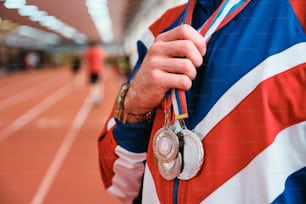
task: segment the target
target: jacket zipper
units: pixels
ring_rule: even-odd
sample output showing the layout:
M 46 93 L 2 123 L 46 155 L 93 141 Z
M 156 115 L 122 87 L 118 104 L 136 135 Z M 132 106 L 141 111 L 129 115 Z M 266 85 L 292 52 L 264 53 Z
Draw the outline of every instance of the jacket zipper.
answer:
M 173 198 L 173 202 L 174 204 L 178 204 L 178 193 L 179 183 L 179 179 L 176 178 L 174 182 Z

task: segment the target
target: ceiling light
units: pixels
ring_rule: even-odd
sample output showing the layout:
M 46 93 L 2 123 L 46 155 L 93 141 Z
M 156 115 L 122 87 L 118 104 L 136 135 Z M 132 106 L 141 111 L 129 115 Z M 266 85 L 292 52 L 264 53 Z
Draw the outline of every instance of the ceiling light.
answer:
M 18 9 L 18 11 L 19 15 L 24 16 L 29 16 L 33 13 L 37 12 L 38 11 L 38 7 L 33 5 L 25 5 L 21 7 Z
M 41 44 L 56 44 L 59 42 L 59 38 L 57 35 L 43 31 L 37 29 L 29 26 L 23 25 L 21 26 L 19 26 L 17 30 L 17 34 L 20 36 L 29 37 L 27 38 L 36 39 L 38 42 L 39 40 Z
M 45 11 L 37 11 L 33 13 L 29 16 L 30 20 L 35 21 L 39 21 L 44 18 L 44 17 L 48 15 L 49 14 Z
M 88 8 L 88 12 L 91 16 L 92 19 L 99 34 L 101 39 L 105 42 L 109 42 L 113 41 L 113 33 L 112 24 L 108 9 L 107 2 L 106 0 L 86 0 L 86 4 Z
M 73 37 L 76 32 L 77 31 L 73 28 L 69 26 L 65 26 L 64 28 L 63 26 L 62 34 L 66 37 L 72 39 L 70 38 L 74 38 Z
M 9 9 L 18 9 L 25 5 L 26 1 L 24 0 L 6 0 L 4 4 L 5 7 Z
M 75 35 L 75 39 L 78 44 L 82 44 L 86 43 L 87 38 L 86 37 L 84 34 L 78 33 L 76 34 Z
M 84 43 L 88 40 L 84 34 L 80 33 L 74 28 L 66 24 L 60 20 L 53 16 L 49 16 L 47 12 L 39 9 L 36 5 L 26 5 L 26 0 L 6 0 L 4 4 L 6 8 L 11 8 L 18 9 L 19 16 L 28 16 L 31 21 L 39 21 L 40 25 L 49 29 L 65 37 L 78 43 Z M 19 30 L 19 35 L 26 35 L 26 37 L 34 37 L 42 38 L 46 38 L 47 43 L 52 44 L 60 42 L 60 38 L 56 34 L 48 35 L 46 31 L 44 34 L 38 32 L 38 30 L 32 30 L 35 28 L 27 27 L 22 26 Z M 1 30 L 9 30 L 10 24 L 3 21 L 1 22 L 1 17 L 0 22 L 1 26 L 0 27 Z M 14 37 L 10 39 L 15 39 Z

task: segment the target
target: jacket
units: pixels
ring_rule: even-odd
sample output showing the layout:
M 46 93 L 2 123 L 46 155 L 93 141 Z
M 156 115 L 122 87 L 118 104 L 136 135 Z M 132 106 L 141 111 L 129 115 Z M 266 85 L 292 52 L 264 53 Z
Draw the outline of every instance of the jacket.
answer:
M 106 189 L 124 203 L 177 203 L 181 204 L 206 203 L 259 203 L 306 203 L 306 105 L 305 101 L 306 91 L 306 20 L 306 1 L 290 0 L 251 0 L 240 10 L 221 28 L 212 35 L 207 45 L 207 51 L 202 65 L 197 71 L 197 75 L 190 90 L 186 92 L 189 116 L 185 121 L 187 127 L 198 134 L 204 147 L 204 164 L 199 174 L 189 181 L 176 179 L 170 181 L 163 179 L 159 173 L 152 151 L 152 138 L 156 131 L 163 126 L 164 116 L 162 107 L 156 107 L 155 116 L 152 120 L 138 124 L 123 124 L 113 118 L 111 114 L 99 138 L 99 161 L 102 179 Z M 139 58 L 129 79 L 130 81 L 139 68 L 148 49 L 158 34 L 181 24 L 186 8 L 185 4 L 170 9 L 152 25 L 137 43 Z M 219 6 L 221 1 L 212 1 L 207 0 L 198 2 L 193 14 L 192 26 L 196 28 L 208 19 Z

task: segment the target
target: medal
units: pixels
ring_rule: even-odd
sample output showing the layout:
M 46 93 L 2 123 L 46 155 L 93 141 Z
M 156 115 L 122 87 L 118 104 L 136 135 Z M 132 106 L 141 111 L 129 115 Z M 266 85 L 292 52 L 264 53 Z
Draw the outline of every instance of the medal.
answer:
M 198 136 L 193 132 L 187 129 L 183 129 L 177 134 L 181 134 L 183 138 L 184 142 L 184 147 L 182 155 L 183 155 L 183 167 L 181 172 L 178 176 L 178 178 L 184 180 L 188 180 L 192 178 L 197 175 L 197 174 L 200 170 L 203 164 L 204 158 L 204 152 L 202 143 Z
M 173 160 L 169 162 L 159 162 L 158 160 L 158 166 L 159 172 L 162 177 L 167 180 L 172 180 L 176 178 L 177 178 L 181 171 L 182 161 L 182 157 L 180 153 L 178 153 L 177 157 Z
M 156 159 L 159 172 L 162 177 L 167 180 L 172 180 L 178 178 L 184 180 L 188 180 L 192 178 L 197 175 L 202 166 L 203 162 L 204 153 L 201 141 L 197 135 L 193 131 L 188 130 L 183 119 L 176 119 L 177 123 L 170 125 L 171 112 L 169 107 L 165 111 L 165 119 L 164 126 L 158 130 L 155 134 L 153 138 L 153 152 Z
M 179 150 L 179 141 L 176 135 L 170 127 L 170 116 L 171 118 L 170 109 L 168 108 L 164 111 L 165 115 L 164 126 L 158 130 L 155 134 L 153 138 L 153 152 L 156 159 L 160 162 L 169 162 L 173 160 L 177 157 Z
M 165 109 L 165 115 L 164 126 L 158 130 L 155 134 L 153 138 L 153 152 L 156 159 L 159 172 L 162 177 L 167 180 L 172 180 L 176 178 L 181 172 L 182 168 L 182 157 L 179 151 L 180 147 L 180 141 L 176 134 L 175 134 L 174 130 L 170 124 L 171 112 L 169 106 L 170 103 L 165 103 L 165 106 L 168 105 Z
M 168 126 L 164 126 L 164 127 L 158 130 L 155 135 L 153 139 L 153 151 L 156 158 L 160 162 L 169 162 L 175 159 L 176 158 L 179 151 L 179 141 L 176 135 Z

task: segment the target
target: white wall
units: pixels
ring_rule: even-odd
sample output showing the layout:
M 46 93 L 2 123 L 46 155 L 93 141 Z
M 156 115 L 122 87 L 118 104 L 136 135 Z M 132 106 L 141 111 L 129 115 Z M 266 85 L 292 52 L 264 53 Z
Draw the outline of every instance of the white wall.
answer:
M 129 29 L 123 43 L 124 49 L 126 53 L 129 53 L 130 57 L 131 66 L 133 67 L 136 62 L 137 58 L 137 54 L 136 43 L 137 39 L 139 39 L 140 35 L 144 33 L 147 29 L 150 24 L 151 24 L 163 14 L 168 8 L 181 4 L 185 3 L 187 0 L 151 0 L 146 3 L 141 10 L 136 16 Z

